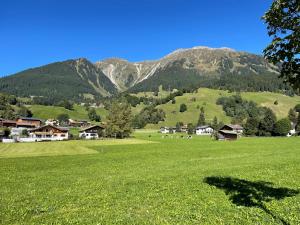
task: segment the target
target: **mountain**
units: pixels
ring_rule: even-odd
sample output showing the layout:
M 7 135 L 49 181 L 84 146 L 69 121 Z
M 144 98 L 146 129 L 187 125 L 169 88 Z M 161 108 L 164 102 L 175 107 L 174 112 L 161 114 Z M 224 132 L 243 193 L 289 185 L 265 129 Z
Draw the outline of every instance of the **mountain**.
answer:
M 110 96 L 123 91 L 133 92 L 144 91 L 156 91 L 161 84 L 164 89 L 176 89 L 203 87 L 217 88 L 233 90 L 256 91 L 277 91 L 289 88 L 278 77 L 279 71 L 279 67 L 268 63 L 262 56 L 233 50 L 228 48 L 195 47 L 187 49 L 180 49 L 173 52 L 158 60 L 139 62 L 130 62 L 123 59 L 113 58 L 93 63 L 85 59 L 68 60 L 47 65 L 23 71 L 19 73 L 6 77 L 0 79 L 0 92 L 5 92 L 21 96 L 51 96 L 57 98 L 80 99 L 87 95 L 100 96 Z
M 117 93 L 117 88 L 103 72 L 86 59 L 81 58 L 74 60 L 69 60 L 61 62 L 52 63 L 44 66 L 26 70 L 16 74 L 6 77 L 0 79 L 0 91 L 5 92 L 19 96 L 36 96 L 51 97 L 59 99 L 73 99 L 75 100 L 80 98 L 86 94 L 105 96 L 110 96 L 113 94 Z
M 272 91 L 273 88 L 278 89 L 283 87 L 282 81 L 277 79 L 279 72 L 279 67 L 269 63 L 261 56 L 244 52 L 240 52 L 227 48 L 194 47 L 194 48 L 176 50 L 159 60 L 134 63 L 121 59 L 113 59 L 97 62 L 96 64 L 103 72 L 107 76 L 115 83 L 120 92 L 128 89 L 131 91 L 140 91 L 157 90 L 158 85 L 163 85 L 164 89 L 173 88 L 188 88 L 192 86 L 206 86 L 210 87 L 231 86 L 235 87 L 241 85 L 241 89 L 247 88 L 250 91 L 252 87 Z M 245 85 L 241 84 L 236 84 L 236 80 L 240 83 L 246 83 Z

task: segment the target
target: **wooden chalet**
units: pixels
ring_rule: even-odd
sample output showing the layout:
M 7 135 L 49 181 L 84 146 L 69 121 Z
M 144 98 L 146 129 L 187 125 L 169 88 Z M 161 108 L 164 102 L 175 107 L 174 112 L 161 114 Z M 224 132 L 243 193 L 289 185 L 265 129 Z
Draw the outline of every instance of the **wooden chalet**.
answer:
M 56 140 L 67 140 L 69 136 L 68 130 L 67 128 L 57 127 L 50 125 L 46 125 L 33 129 L 29 130 L 29 134 L 30 138 L 36 139 L 38 141 L 43 140 L 47 141 L 48 139 L 49 141 Z
M 236 132 L 239 136 L 240 135 L 243 133 L 243 127 L 239 125 L 237 125 L 227 124 L 223 126 L 220 130 L 224 130 Z
M 95 125 L 82 129 L 79 133 L 79 137 L 85 139 L 98 139 L 100 137 L 99 133 L 100 133 L 106 128 L 102 125 Z
M 8 120 L 0 118 L 0 127 L 16 127 L 17 126 L 17 122 L 14 120 Z
M 225 130 L 219 130 L 217 135 L 217 139 L 220 140 L 236 140 L 238 139 L 238 135 L 235 131 Z
M 41 126 L 42 122 L 40 119 L 27 117 L 19 117 L 16 121 L 16 127 L 20 127 L 33 128 L 37 128 Z

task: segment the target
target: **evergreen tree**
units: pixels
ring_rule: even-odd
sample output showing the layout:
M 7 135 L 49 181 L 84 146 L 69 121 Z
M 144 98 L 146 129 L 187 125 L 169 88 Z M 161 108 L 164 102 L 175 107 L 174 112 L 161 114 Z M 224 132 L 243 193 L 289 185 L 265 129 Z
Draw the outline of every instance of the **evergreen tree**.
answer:
M 207 124 L 206 123 L 205 118 L 205 114 L 203 106 L 202 108 L 201 106 L 200 113 L 197 125 L 200 126 Z
M 189 123 L 187 126 L 187 133 L 190 135 L 194 134 L 195 127 L 194 126 L 192 123 Z
M 101 119 L 100 115 L 97 114 L 95 109 L 94 108 L 90 108 L 92 109 L 89 109 L 88 114 L 89 119 L 92 121 L 100 122 L 101 120 Z
M 19 116 L 24 117 L 32 117 L 33 115 L 31 111 L 26 107 L 25 106 L 21 106 L 18 110 L 17 113 Z
M 259 120 L 256 118 L 251 117 L 249 118 L 248 118 L 246 123 L 244 127 L 245 131 L 245 134 L 251 136 L 256 135 L 258 132 Z
M 274 113 L 271 109 L 267 108 L 265 108 L 265 113 L 263 118 L 260 122 L 259 127 L 259 132 L 258 132 L 260 136 L 271 136 L 274 128 L 274 126 L 276 122 L 276 117 Z
M 128 137 L 132 131 L 132 127 L 131 126 L 132 118 L 131 107 L 128 103 L 123 101 L 119 102 L 118 101 L 114 101 L 111 105 L 109 111 L 109 113 L 107 117 L 107 133 L 109 136 L 113 136 L 117 138 L 121 138 Z
M 213 121 L 211 125 L 214 130 L 217 130 L 218 128 L 218 120 L 216 116 L 213 118 Z
M 287 118 L 283 118 L 285 119 L 282 119 L 276 122 L 275 126 L 274 127 L 274 134 L 280 136 L 286 136 L 291 129 L 291 127 L 290 120 Z
M 184 103 L 180 105 L 180 110 L 178 111 L 182 112 L 185 112 L 187 109 L 186 103 L 185 105 Z
M 291 122 L 295 124 L 296 122 L 297 124 L 297 114 L 295 110 L 291 109 L 290 109 L 288 113 L 288 117 Z
M 62 125 L 67 125 L 67 124 L 69 120 L 69 115 L 67 114 L 59 114 L 57 117 L 57 119 L 60 123 Z

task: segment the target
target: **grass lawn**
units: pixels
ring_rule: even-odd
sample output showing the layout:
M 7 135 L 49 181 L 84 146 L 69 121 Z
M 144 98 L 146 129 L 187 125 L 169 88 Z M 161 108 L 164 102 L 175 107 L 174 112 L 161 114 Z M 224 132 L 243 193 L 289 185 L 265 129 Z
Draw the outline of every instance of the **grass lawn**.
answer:
M 175 135 L 162 138 L 161 134 L 144 132 L 135 132 L 135 138 L 122 140 L 50 142 L 40 143 L 0 144 L 0 224 L 167 224 L 300 224 L 300 138 L 242 138 L 235 142 L 216 142 L 207 137 L 194 137 L 189 140 Z

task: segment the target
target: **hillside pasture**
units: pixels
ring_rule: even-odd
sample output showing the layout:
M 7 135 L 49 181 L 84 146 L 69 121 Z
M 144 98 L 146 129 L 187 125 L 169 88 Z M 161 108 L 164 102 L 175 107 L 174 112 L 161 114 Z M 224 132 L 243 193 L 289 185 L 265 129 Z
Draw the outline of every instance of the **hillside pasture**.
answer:
M 233 142 L 219 142 L 206 137 L 194 137 L 188 140 L 185 135 L 163 135 L 153 132 L 135 132 L 135 139 L 100 141 L 78 141 L 47 143 L 16 144 L 0 144 L 0 174 L 1 178 L 0 193 L 0 224 L 159 224 L 300 224 L 300 163 L 300 138 L 243 138 Z M 54 154 L 45 157 L 44 149 Z M 34 155 L 25 154 L 28 151 L 36 151 Z M 84 154 L 74 154 L 74 149 Z

